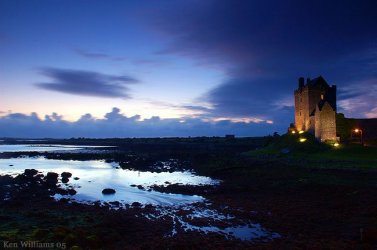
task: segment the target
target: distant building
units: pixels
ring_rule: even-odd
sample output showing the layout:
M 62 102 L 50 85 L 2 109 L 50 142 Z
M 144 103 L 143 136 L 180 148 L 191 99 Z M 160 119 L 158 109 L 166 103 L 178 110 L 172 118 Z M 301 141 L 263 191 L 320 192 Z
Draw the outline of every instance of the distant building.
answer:
M 352 118 L 345 118 L 344 114 L 338 113 L 337 116 L 337 133 L 340 138 L 342 142 L 351 142 L 349 143 L 358 142 L 366 142 L 366 144 L 377 144 L 377 118 L 362 119 Z
M 306 84 L 304 78 L 300 77 L 298 81 L 298 89 L 294 91 L 295 103 L 295 129 L 298 131 L 307 131 L 315 135 L 316 138 L 321 141 L 326 141 L 330 140 L 334 141 L 337 140 L 336 129 L 336 86 L 334 85 L 330 86 L 321 75 L 314 79 L 307 79 Z

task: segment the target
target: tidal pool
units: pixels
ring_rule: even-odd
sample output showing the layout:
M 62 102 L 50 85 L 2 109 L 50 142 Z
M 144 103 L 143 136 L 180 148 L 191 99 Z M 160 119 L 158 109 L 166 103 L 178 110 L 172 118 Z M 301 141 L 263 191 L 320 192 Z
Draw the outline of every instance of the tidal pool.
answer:
M 21 158 L 0 159 L 0 174 L 16 175 L 24 172 L 25 169 L 36 169 L 44 174 L 48 172 L 55 172 L 59 174 L 63 172 L 71 172 L 72 176 L 67 184 L 73 187 L 78 193 L 71 198 L 80 201 L 84 202 L 105 201 L 118 201 L 122 203 L 129 203 L 138 202 L 142 204 L 169 205 L 173 205 L 203 201 L 203 197 L 194 195 L 169 194 L 160 192 L 143 190 L 130 185 L 140 185 L 146 188 L 152 185 L 164 185 L 168 182 L 173 184 L 177 183 L 194 185 L 215 184 L 219 182 L 207 177 L 194 175 L 193 173 L 188 171 L 180 172 L 162 172 L 158 173 L 152 172 L 142 172 L 130 170 L 117 169 L 118 164 L 95 160 L 91 161 L 72 161 L 47 159 L 42 157 L 31 158 L 27 157 Z M 105 188 L 112 188 L 116 190 L 116 193 L 112 195 L 103 195 L 101 191 Z M 80 177 L 76 181 L 74 177 Z M 62 187 L 66 185 L 61 183 Z
M 144 216 L 150 220 L 154 220 L 166 216 L 173 218 L 173 227 L 171 233 L 167 237 L 176 235 L 180 231 L 199 231 L 206 234 L 211 233 L 217 233 L 222 235 L 227 238 L 237 238 L 243 240 L 255 240 L 266 241 L 281 237 L 279 233 L 271 232 L 257 223 L 253 223 L 247 219 L 237 219 L 236 216 L 229 214 L 223 214 L 222 212 L 215 209 L 204 206 L 195 206 L 195 203 L 182 206 L 175 206 L 167 208 L 165 207 L 160 207 L 158 215 L 145 213 Z M 200 220 L 200 226 L 195 225 L 195 218 L 206 218 L 206 221 Z M 220 223 L 223 226 L 219 226 Z

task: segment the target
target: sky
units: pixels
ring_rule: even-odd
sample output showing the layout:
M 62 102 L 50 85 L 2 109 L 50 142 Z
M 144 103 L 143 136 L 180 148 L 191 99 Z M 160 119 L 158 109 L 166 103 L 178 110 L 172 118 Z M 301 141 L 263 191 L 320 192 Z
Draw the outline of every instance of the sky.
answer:
M 377 4 L 376 0 L 312 1 L 293 0 L 281 1 L 231 0 L 227 1 L 197 0 L 168 1 L 78 0 L 0 0 L 0 137 L 135 137 L 178 136 L 222 136 L 227 133 L 242 136 L 256 136 L 285 132 L 290 123 L 294 122 L 293 105 L 293 93 L 299 77 L 314 78 L 321 75 L 331 84 L 336 84 L 338 92 L 338 111 L 353 118 L 377 118 L 377 22 Z

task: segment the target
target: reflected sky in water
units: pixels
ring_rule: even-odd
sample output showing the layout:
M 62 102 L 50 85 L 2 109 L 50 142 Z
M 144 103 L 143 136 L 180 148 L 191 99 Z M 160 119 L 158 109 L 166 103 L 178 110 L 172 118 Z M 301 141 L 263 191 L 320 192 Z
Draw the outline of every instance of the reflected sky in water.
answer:
M 208 177 L 201 176 L 197 176 L 188 171 L 182 172 L 165 172 L 157 173 L 118 169 L 118 163 L 108 163 L 96 160 L 92 161 L 71 161 L 46 159 L 42 157 L 36 158 L 22 158 L 0 159 L 0 174 L 9 174 L 13 175 L 23 173 L 25 169 L 36 169 L 44 173 L 51 171 L 56 173 L 69 172 L 73 175 L 68 184 L 73 186 L 78 193 L 72 197 L 77 200 L 91 202 L 96 200 L 105 201 L 118 201 L 125 203 L 139 202 L 145 204 L 174 205 L 202 201 L 203 197 L 197 196 L 174 194 L 169 194 L 152 191 L 142 190 L 135 187 L 131 187 L 131 185 L 141 185 L 145 187 L 156 184 L 163 185 L 167 182 L 174 184 L 177 183 L 194 185 L 211 184 L 216 184 L 217 182 Z M 113 195 L 103 195 L 101 191 L 105 188 L 113 188 L 117 192 Z M 79 177 L 79 180 L 74 180 L 74 177 Z
M 17 144 L 13 145 L 0 145 L 0 153 L 5 152 L 36 152 L 57 151 L 79 150 L 87 148 L 89 148 L 108 147 L 106 146 L 90 146 L 82 145 L 84 146 L 76 145 L 58 145 L 38 144 Z

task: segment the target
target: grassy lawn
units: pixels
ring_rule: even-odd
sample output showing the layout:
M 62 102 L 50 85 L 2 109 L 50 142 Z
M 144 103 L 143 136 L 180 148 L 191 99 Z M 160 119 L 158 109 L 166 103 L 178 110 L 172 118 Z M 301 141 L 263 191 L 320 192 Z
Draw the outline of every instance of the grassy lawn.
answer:
M 298 164 L 309 167 L 332 168 L 377 168 L 377 147 L 369 147 L 353 144 L 341 144 L 336 147 L 331 144 L 318 143 L 312 135 L 305 133 L 300 135 L 294 135 L 288 134 L 275 138 L 270 144 L 263 148 L 248 152 L 244 155 L 261 159 L 273 161 L 281 161 L 286 163 L 295 165 Z M 300 140 L 303 139 L 304 137 L 306 141 Z

